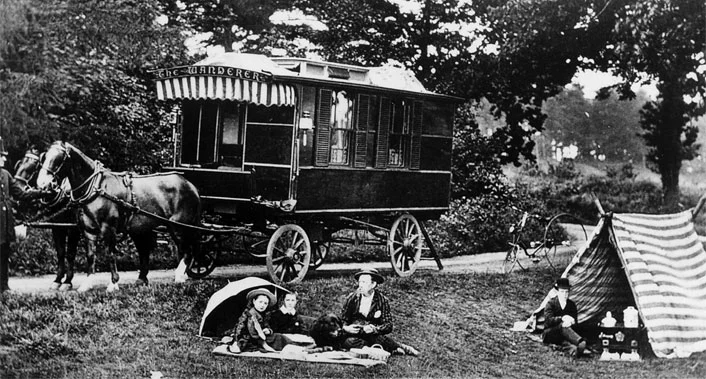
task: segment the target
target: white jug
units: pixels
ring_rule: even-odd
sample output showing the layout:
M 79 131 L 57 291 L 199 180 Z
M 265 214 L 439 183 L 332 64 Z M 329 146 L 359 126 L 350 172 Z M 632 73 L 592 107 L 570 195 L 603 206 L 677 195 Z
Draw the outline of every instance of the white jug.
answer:
M 637 328 L 638 326 L 638 311 L 632 306 L 628 306 L 623 312 L 623 318 L 624 326 L 628 328 Z
M 601 324 L 601 326 L 606 327 L 615 327 L 616 323 L 615 317 L 614 319 L 612 316 L 612 312 L 608 311 L 606 313 L 606 317 L 602 319 Z

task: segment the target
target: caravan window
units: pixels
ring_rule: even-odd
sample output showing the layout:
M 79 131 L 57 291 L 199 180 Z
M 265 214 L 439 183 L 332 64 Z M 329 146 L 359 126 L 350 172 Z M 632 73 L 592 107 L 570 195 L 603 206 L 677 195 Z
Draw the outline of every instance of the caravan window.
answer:
M 391 118 L 392 122 L 390 126 L 389 143 L 389 150 L 388 165 L 392 167 L 401 167 L 405 166 L 406 157 L 408 153 L 411 136 L 411 127 L 412 121 L 411 102 L 403 100 L 391 103 Z
M 351 96 L 345 91 L 332 91 L 331 128 L 331 139 L 330 144 L 331 148 L 330 163 L 345 165 L 349 163 L 350 151 L 353 127 L 353 101 Z
M 198 165 L 204 167 L 212 167 L 223 166 L 242 167 L 243 125 L 243 113 L 244 105 L 233 102 L 208 102 L 186 101 L 183 105 L 182 113 L 183 117 L 181 141 L 181 164 Z

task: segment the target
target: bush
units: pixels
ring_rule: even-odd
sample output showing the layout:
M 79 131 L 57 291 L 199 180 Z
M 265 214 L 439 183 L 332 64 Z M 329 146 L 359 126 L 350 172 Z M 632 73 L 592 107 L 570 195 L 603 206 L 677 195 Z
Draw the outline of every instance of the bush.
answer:
M 624 164 L 618 168 L 613 166 L 606 166 L 606 175 L 608 178 L 622 180 L 634 180 L 637 176 L 634 166 L 631 161 Z
M 470 255 L 507 250 L 510 237 L 509 228 L 519 220 L 522 215 L 517 211 L 512 209 L 512 205 L 521 210 L 548 219 L 551 215 L 546 212 L 546 205 L 542 199 L 527 195 L 525 187 L 517 187 L 514 191 L 508 194 L 505 198 L 492 195 L 481 195 L 476 197 L 453 200 L 450 205 L 450 210 L 437 221 L 429 224 L 430 233 L 442 257 L 448 257 L 460 255 Z M 523 232 L 524 241 L 528 246 L 530 241 L 539 240 L 543 235 L 546 224 L 537 220 L 528 222 Z M 563 232 L 559 232 L 558 239 L 564 236 Z

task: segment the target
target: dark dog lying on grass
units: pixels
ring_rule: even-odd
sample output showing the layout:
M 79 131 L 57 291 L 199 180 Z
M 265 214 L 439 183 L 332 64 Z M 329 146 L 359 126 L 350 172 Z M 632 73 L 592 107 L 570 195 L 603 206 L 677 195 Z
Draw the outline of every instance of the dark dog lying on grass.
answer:
M 343 325 L 342 320 L 337 316 L 333 314 L 325 314 L 316 319 L 310 329 L 310 335 L 315 342 L 316 346 L 308 351 L 311 352 L 318 352 L 336 350 L 342 350 L 342 346 L 345 338 L 342 327 Z

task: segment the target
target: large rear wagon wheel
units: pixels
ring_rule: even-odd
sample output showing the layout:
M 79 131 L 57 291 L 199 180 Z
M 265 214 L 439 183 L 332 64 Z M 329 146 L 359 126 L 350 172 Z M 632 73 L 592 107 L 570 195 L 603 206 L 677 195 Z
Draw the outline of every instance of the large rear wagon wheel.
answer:
M 423 235 L 419 224 L 415 217 L 409 214 L 404 214 L 395 220 L 391 228 L 388 239 L 388 249 L 390 255 L 392 266 L 397 275 L 404 277 L 412 275 L 417 268 L 421 259 L 423 244 Z
M 277 284 L 281 285 L 297 283 L 304 279 L 309 267 L 311 256 L 311 243 L 306 233 L 300 226 L 292 224 L 287 224 L 281 226 L 274 232 L 269 241 L 266 260 L 268 272 L 273 281 Z

